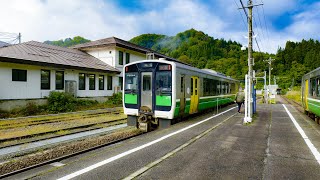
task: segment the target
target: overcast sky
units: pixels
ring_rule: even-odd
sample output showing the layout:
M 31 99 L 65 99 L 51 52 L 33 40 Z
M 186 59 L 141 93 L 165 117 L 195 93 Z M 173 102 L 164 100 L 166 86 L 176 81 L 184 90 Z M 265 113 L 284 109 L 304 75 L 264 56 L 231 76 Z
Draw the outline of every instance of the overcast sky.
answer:
M 230 39 L 241 43 L 247 47 L 247 27 L 245 15 L 243 10 L 237 10 L 240 5 L 240 0 L 0 0 L 0 32 L 22 33 L 22 42 L 33 40 L 41 42 L 47 40 L 57 40 L 79 35 L 91 40 L 95 40 L 112 36 L 127 40 L 144 33 L 152 33 L 163 34 L 171 36 L 191 28 L 202 31 L 207 34 L 216 38 Z M 254 4 L 265 4 L 254 8 L 254 31 L 261 51 L 275 53 L 279 46 L 284 47 L 286 40 L 297 41 L 313 38 L 319 40 L 320 38 L 320 1 L 314 0 L 253 0 Z M 242 0 L 245 6 L 247 4 L 247 0 Z M 254 44 L 255 51 L 257 49 L 256 42 Z

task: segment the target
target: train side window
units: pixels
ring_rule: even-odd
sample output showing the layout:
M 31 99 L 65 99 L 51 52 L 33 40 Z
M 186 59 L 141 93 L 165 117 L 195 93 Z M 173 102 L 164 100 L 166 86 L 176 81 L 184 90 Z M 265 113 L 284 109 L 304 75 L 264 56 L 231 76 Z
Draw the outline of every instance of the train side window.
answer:
M 320 97 L 320 77 L 318 78 L 317 79 L 317 97 Z
M 191 78 L 191 95 L 193 95 L 193 78 Z
M 312 96 L 316 96 L 316 82 L 317 84 L 316 79 L 311 79 L 311 89 L 310 87 L 311 93 L 310 91 L 311 95 Z
M 195 95 L 197 95 L 197 86 L 198 82 L 196 78 L 195 80 Z
M 184 78 L 185 77 L 181 76 L 181 84 L 180 89 L 181 87 L 181 92 L 185 91 L 184 90 L 184 87 L 183 89 L 184 85 L 184 80 L 183 82 Z
M 207 95 L 206 92 L 206 78 L 203 78 L 203 95 L 206 96 Z

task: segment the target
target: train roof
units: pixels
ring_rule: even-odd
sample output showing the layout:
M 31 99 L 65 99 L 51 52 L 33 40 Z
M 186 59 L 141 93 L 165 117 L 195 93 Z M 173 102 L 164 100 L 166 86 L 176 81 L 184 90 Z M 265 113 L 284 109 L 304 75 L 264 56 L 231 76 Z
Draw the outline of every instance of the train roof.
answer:
M 230 80 L 235 81 L 239 81 L 235 79 L 234 79 L 219 72 L 213 71 L 215 70 L 207 69 L 199 69 L 195 67 L 178 62 L 174 61 L 171 61 L 159 59 L 149 59 L 151 60 L 146 60 L 136 61 L 129 64 L 128 65 L 136 64 L 146 62 L 162 62 L 172 64 L 176 64 L 176 66 L 182 68 L 197 72 L 209 75 L 215 76 L 221 78 Z
M 317 71 L 320 71 L 320 67 L 317 68 L 305 74 L 304 76 L 306 76 L 313 73 Z

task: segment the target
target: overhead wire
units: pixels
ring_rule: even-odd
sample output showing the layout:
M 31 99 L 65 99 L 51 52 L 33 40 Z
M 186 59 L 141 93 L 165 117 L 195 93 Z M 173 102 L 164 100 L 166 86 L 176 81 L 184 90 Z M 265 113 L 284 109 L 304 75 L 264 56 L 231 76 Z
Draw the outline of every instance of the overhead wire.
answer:
M 248 29 L 247 24 L 246 24 L 244 19 L 242 13 L 240 12 L 241 10 L 237 3 L 236 4 L 236 0 L 234 0 L 235 3 L 241 16 L 243 24 L 246 30 L 248 31 Z
M 1 41 L 9 44 L 13 44 L 17 43 L 17 42 L 19 38 L 19 34 L 13 33 L 4 32 L 0 32 L 0 39 Z
M 263 14 L 265 27 L 266 29 L 267 38 L 268 44 L 267 42 L 268 46 L 271 46 L 270 41 L 269 35 L 269 31 L 267 25 L 266 16 L 265 15 L 264 6 L 262 5 Z M 262 0 L 261 1 L 261 3 L 264 4 Z
M 244 10 L 245 16 L 246 14 L 247 19 L 249 19 L 248 13 L 247 12 L 243 4 L 242 0 L 240 0 L 241 5 L 243 10 Z M 255 41 L 258 48 L 259 52 L 261 52 L 260 47 L 256 38 L 255 37 Z M 254 35 L 254 31 L 252 30 L 253 35 Z

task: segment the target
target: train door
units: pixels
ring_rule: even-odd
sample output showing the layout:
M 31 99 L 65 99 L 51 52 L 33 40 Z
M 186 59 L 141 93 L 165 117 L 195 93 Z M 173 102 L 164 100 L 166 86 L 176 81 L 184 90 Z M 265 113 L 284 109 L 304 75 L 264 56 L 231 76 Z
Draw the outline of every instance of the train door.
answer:
M 308 110 L 308 100 L 307 100 L 309 92 L 309 81 L 307 78 L 305 81 L 304 97 L 304 102 L 303 102 L 305 105 L 305 109 Z
M 198 87 L 199 85 L 199 79 L 200 78 L 193 76 L 191 78 L 191 94 L 190 109 L 189 113 L 192 114 L 197 112 L 198 111 L 199 95 Z
M 183 115 L 184 113 L 186 101 L 185 96 L 185 75 L 181 75 L 180 82 L 180 95 L 181 93 L 180 100 L 180 104 L 179 115 Z
M 151 111 L 152 109 L 152 72 L 142 72 L 141 75 L 141 107 L 144 106 L 148 107 Z

